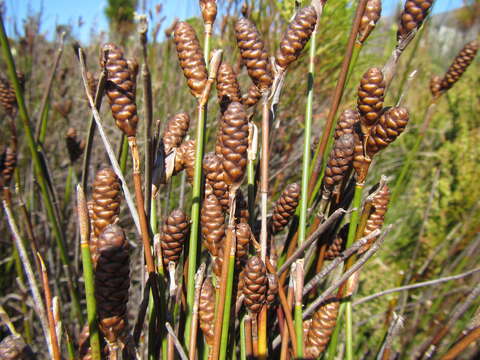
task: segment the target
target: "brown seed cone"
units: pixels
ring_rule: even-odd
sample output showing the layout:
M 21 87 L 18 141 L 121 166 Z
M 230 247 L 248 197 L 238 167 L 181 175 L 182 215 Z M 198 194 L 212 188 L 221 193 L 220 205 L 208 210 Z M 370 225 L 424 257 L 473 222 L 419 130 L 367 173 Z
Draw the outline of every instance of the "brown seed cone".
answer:
M 126 329 L 127 323 L 127 312 L 128 292 L 130 283 L 129 258 L 129 244 L 122 229 L 118 225 L 114 224 L 105 228 L 99 237 L 98 244 L 98 249 L 99 255 L 95 275 L 95 295 L 97 303 L 99 326 L 107 341 L 113 343 L 122 336 L 122 332 Z
M 0 187 L 8 188 L 9 186 L 15 170 L 17 162 L 17 154 L 15 140 L 11 145 L 6 146 L 3 152 L 0 157 Z
M 479 47 L 479 42 L 475 40 L 466 44 L 456 57 L 444 76 L 442 83 L 442 90 L 445 91 L 449 89 L 457 82 L 468 67 L 473 61 L 478 51 Z
M 245 297 L 244 302 L 249 311 L 253 313 L 258 313 L 265 302 L 268 282 L 266 266 L 258 255 L 250 257 L 245 267 L 245 272 L 243 278 L 243 294 Z
M 350 109 L 346 109 L 341 114 L 337 123 L 334 134 L 334 139 L 336 140 L 341 136 L 345 134 L 354 134 L 354 125 L 360 121 L 360 116 L 357 110 Z
M 341 184 L 351 165 L 353 159 L 354 149 L 354 134 L 345 134 L 336 139 L 334 143 L 325 170 L 324 181 L 324 187 L 326 191 L 331 192 L 336 185 Z
M 435 98 L 440 96 L 442 92 L 442 80 L 443 80 L 440 76 L 436 75 L 433 75 L 430 82 L 430 90 L 433 97 Z
M 206 342 L 209 346 L 213 346 L 214 336 L 214 329 L 215 307 L 215 290 L 213 286 L 210 278 L 206 278 L 203 283 L 200 294 L 199 305 L 199 321 L 200 327 L 204 335 Z
M 216 0 L 200 0 L 200 7 L 202 15 L 203 20 L 205 24 L 213 24 L 215 20 L 217 13 L 217 7 Z
M 98 238 L 96 234 L 95 233 L 94 220 L 93 222 L 94 212 L 94 201 L 90 199 L 87 203 L 87 205 L 88 213 L 90 221 L 90 232 L 89 243 L 90 253 L 92 261 L 94 268 L 95 268 L 97 263 L 98 257 Z
M 364 155 L 364 147 L 359 135 L 356 132 L 354 135 L 354 148 L 353 167 L 356 173 L 356 182 L 360 184 L 364 183 L 368 173 L 368 170 L 372 161 L 370 157 Z
M 195 157 L 195 149 L 196 147 L 195 140 L 191 139 L 193 140 L 184 141 L 177 149 L 174 168 L 174 174 L 176 174 L 183 170 L 187 171 L 187 179 L 189 183 L 192 183 L 194 175 Z
M 126 136 L 130 137 L 136 135 L 136 130 L 138 121 L 137 110 L 135 99 L 135 79 L 125 59 L 121 48 L 111 43 L 104 45 L 103 50 L 108 50 L 108 57 L 105 65 L 108 73 L 106 87 L 106 93 L 110 104 L 111 110 L 117 126 L 123 131 Z
M 414 29 L 418 29 L 420 27 L 427 16 L 432 5 L 434 0 L 407 0 L 405 4 L 404 9 L 400 17 L 400 22 L 399 27 L 397 33 L 397 39 L 400 41 L 408 36 Z
M 175 209 L 170 214 L 165 221 L 162 230 L 161 244 L 164 266 L 167 267 L 170 261 L 177 263 L 183 249 L 183 245 L 188 236 L 190 227 L 190 222 L 188 217 L 181 209 Z
M 240 87 L 238 82 L 237 77 L 231 65 L 227 63 L 222 62 L 218 70 L 217 75 L 217 80 L 216 84 L 217 90 L 217 95 L 221 110 L 223 112 L 227 109 L 228 105 L 232 102 L 241 102 L 241 96 Z
M 251 231 L 250 226 L 246 223 L 240 223 L 236 225 L 236 250 L 235 257 L 237 266 L 240 267 L 245 261 L 248 256 L 249 246 L 251 235 Z
M 174 32 L 174 39 L 176 46 L 177 54 L 179 59 L 180 65 L 187 80 L 187 83 L 193 96 L 200 98 L 206 85 L 208 76 L 204 57 L 195 31 L 191 25 L 186 22 L 181 21 L 176 24 Z
M 203 238 L 203 243 L 205 247 L 210 253 L 214 257 L 218 255 L 218 252 L 225 238 L 225 219 L 222 206 L 214 194 L 207 195 L 202 203 L 201 218 L 201 230 Z
M 91 93 L 92 97 L 95 97 L 98 84 L 98 79 L 95 74 L 90 73 L 92 72 L 87 71 L 86 75 L 87 81 L 88 86 Z
M 222 157 L 212 152 L 206 154 L 203 160 L 203 167 L 205 175 L 206 180 L 205 195 L 214 194 L 217 198 L 225 211 L 228 208 L 229 196 L 229 191 L 228 186 L 224 180 L 224 174 L 222 166 Z
M 101 232 L 109 225 L 117 222 L 120 210 L 121 198 L 121 185 L 118 178 L 113 169 L 108 167 L 98 171 L 95 178 L 92 188 L 93 212 L 91 219 L 93 223 L 94 233 L 98 238 Z
M 24 341 L 19 335 L 9 335 L 4 338 L 0 343 L 0 359 L 5 360 L 33 360 L 37 358 L 34 354 L 31 349 Z
M 262 96 L 261 92 L 260 92 L 255 84 L 251 84 L 246 94 L 243 95 L 241 102 L 248 108 L 255 106 L 258 103 Z
M 313 316 L 305 343 L 305 354 L 308 359 L 315 359 L 319 357 L 325 349 L 329 341 L 336 324 L 338 313 L 340 303 L 338 299 L 330 299 L 316 311 Z
M 180 112 L 171 117 L 168 121 L 162 137 L 165 151 L 165 155 L 169 153 L 175 148 L 179 147 L 181 144 L 188 131 L 190 122 L 190 116 L 185 112 Z
M 67 130 L 67 132 L 65 138 L 67 150 L 69 155 L 70 162 L 73 163 L 75 162 L 80 158 L 83 153 L 85 147 L 85 143 L 84 140 L 78 140 L 77 135 L 76 129 L 72 127 Z
M 384 221 L 385 215 L 387 211 L 390 198 L 390 191 L 388 186 L 385 183 L 382 188 L 378 192 L 372 201 L 373 211 L 369 217 L 366 224 L 363 236 L 366 236 L 371 233 L 377 229 L 381 229 L 383 225 Z M 376 238 L 371 238 L 359 251 L 360 254 L 363 253 L 369 249 L 371 245 L 375 242 Z
M 236 195 L 235 202 L 236 200 L 235 212 L 235 216 L 237 223 L 248 223 L 249 219 L 249 214 L 247 201 L 245 199 L 243 193 L 240 188 L 239 190 L 238 188 Z
M 306 6 L 298 11 L 285 32 L 282 37 L 276 59 L 277 64 L 284 70 L 293 62 L 296 61 L 312 34 L 315 28 L 317 20 L 317 12 L 313 6 Z
M 298 205 L 300 196 L 300 186 L 296 183 L 292 183 L 287 186 L 280 197 L 277 201 L 274 206 L 273 213 L 270 222 L 270 230 L 273 235 L 283 230 L 293 216 Z
M 360 122 L 363 134 L 367 135 L 370 129 L 378 119 L 383 108 L 385 85 L 383 74 L 381 69 L 374 67 L 367 70 L 362 77 L 360 85 L 358 89 L 358 101 L 357 99 L 358 110 L 361 116 Z
M 249 75 L 253 82 L 262 93 L 268 90 L 272 84 L 273 80 L 269 58 L 268 54 L 264 47 L 264 44 L 254 23 L 245 18 L 241 18 L 236 21 L 235 27 L 236 37 L 241 56 L 246 67 Z
M 340 230 L 333 240 L 328 246 L 325 253 L 324 258 L 326 260 L 333 260 L 337 257 L 345 250 L 346 242 L 348 234 L 348 224 L 345 224 Z
M 231 102 L 223 115 L 222 132 L 222 145 L 221 149 L 223 157 L 222 160 L 222 166 L 224 173 L 224 180 L 229 186 L 241 184 L 245 173 L 247 162 L 248 138 L 249 131 L 248 126 L 248 117 L 242 104 L 238 102 Z
M 274 304 L 277 299 L 279 286 L 277 277 L 273 276 L 275 275 L 268 273 L 270 274 L 267 274 L 268 281 L 268 285 L 266 295 L 266 303 L 270 306 Z
M 368 155 L 371 157 L 379 151 L 385 148 L 399 136 L 404 130 L 409 120 L 409 115 L 407 109 L 400 107 L 393 107 L 384 112 L 377 123 L 371 130 L 370 135 L 367 140 L 366 150 Z
M 17 113 L 18 108 L 17 104 L 16 95 L 13 85 L 6 79 L 0 78 L 0 103 L 3 107 L 7 115 L 13 118 Z M 22 89 L 24 88 L 25 78 L 24 74 L 20 72 L 17 72 L 17 76 L 19 81 L 20 86 Z
M 382 5 L 381 0 L 368 0 L 365 9 L 364 13 L 361 19 L 360 26 L 358 34 L 358 43 L 364 43 L 368 37 L 375 27 L 376 24 L 380 18 L 382 9 Z

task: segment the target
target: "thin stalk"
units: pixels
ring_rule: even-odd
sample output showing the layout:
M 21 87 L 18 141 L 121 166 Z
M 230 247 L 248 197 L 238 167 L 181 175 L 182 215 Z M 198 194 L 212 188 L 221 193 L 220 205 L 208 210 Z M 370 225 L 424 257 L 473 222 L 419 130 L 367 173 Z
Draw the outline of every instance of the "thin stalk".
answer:
M 235 239 L 232 242 L 231 250 L 228 263 L 228 276 L 227 281 L 223 320 L 222 325 L 222 329 L 220 351 L 220 359 L 223 360 L 227 359 L 227 349 L 229 330 L 232 299 L 233 283 L 234 274 L 235 258 Z M 233 224 L 229 231 L 233 233 Z
M 122 134 L 120 146 L 119 158 L 118 160 L 120 164 L 120 168 L 122 172 L 122 174 L 126 174 L 127 163 L 128 159 L 128 149 L 129 145 L 128 142 L 128 138 L 123 134 Z
M 56 360 L 60 360 L 61 359 L 58 341 L 55 322 L 52 310 L 52 298 L 49 283 L 47 270 L 44 262 L 39 253 L 35 254 L 39 259 L 41 266 L 41 275 L 44 292 L 46 309 L 48 322 L 49 325 L 50 341 L 52 348 L 52 358 Z
M 266 360 L 268 356 L 267 333 L 267 305 L 263 305 L 261 310 L 258 316 L 258 335 L 258 359 L 262 360 Z
M 209 63 L 210 49 L 210 45 L 212 32 L 213 24 L 209 23 L 205 23 L 204 26 L 204 59 L 207 66 L 207 71 L 208 69 Z
M 245 317 L 245 327 L 246 347 L 245 345 L 246 351 L 246 355 L 247 359 L 248 359 L 252 358 L 253 354 L 253 350 L 252 327 L 252 322 L 251 315 L 247 314 Z
M 303 259 L 298 259 L 295 264 L 296 266 L 292 267 L 292 273 L 294 270 L 294 294 L 295 304 L 294 308 L 295 326 L 295 335 L 297 343 L 297 352 L 296 356 L 298 359 L 302 359 L 304 355 L 303 327 L 303 305 L 302 301 L 303 285 L 304 278 Z
M 247 355 L 246 338 L 245 319 L 245 317 L 247 316 L 243 315 L 241 320 L 240 327 L 240 359 L 243 360 L 247 360 Z
M 197 347 L 198 319 L 199 301 L 201 289 L 204 277 L 205 269 L 206 268 L 205 264 L 202 264 L 199 269 L 195 277 L 195 299 L 193 311 L 192 322 L 191 327 L 192 331 L 192 335 L 190 339 L 189 350 L 189 360 L 195 360 L 196 358 Z
M 477 341 L 480 337 L 480 327 L 476 327 L 455 343 L 440 359 L 441 360 L 453 360 L 457 358 L 472 342 Z
M 67 176 L 65 184 L 64 203 L 64 213 L 70 201 L 70 197 L 72 189 L 72 179 L 74 170 L 73 168 L 73 164 L 69 164 L 68 169 Z
M 73 285 L 69 287 L 72 304 L 73 312 L 79 322 L 83 322 L 83 318 L 78 293 L 71 276 L 70 263 L 66 249 L 65 244 L 64 234 L 61 229 L 60 221 L 56 213 L 54 205 L 47 181 L 49 177 L 46 168 L 42 164 L 37 148 L 37 144 L 34 137 L 25 103 L 24 97 L 18 79 L 16 72 L 15 65 L 4 26 L 3 17 L 0 17 L 0 42 L 7 67 L 7 71 L 10 81 L 13 85 L 15 92 L 20 118 L 22 122 L 27 143 L 30 150 L 35 172 L 35 177 L 40 189 L 47 213 L 48 218 L 52 228 L 60 254 L 60 258 L 65 271 L 68 283 Z
M 222 54 L 222 50 L 215 50 L 212 56 L 212 60 L 210 66 L 209 78 L 202 95 L 198 102 L 197 113 L 196 145 L 195 154 L 194 176 L 192 194 L 191 221 L 191 228 L 189 242 L 188 277 L 187 282 L 187 302 L 185 332 L 185 343 L 190 344 L 191 318 L 193 315 L 193 307 L 195 295 L 195 280 L 194 276 L 196 271 L 198 243 L 199 236 L 201 195 L 202 189 L 202 166 L 204 151 L 205 130 L 207 115 L 205 109 L 213 82 L 215 81 Z
M 249 141 L 247 165 L 247 182 L 248 200 L 249 220 L 249 224 L 252 228 L 254 226 L 255 218 L 255 197 L 256 193 L 255 186 L 255 162 L 257 157 L 258 145 L 258 128 L 253 122 L 249 122 Z
M 97 311 L 94 286 L 94 273 L 89 244 L 90 227 L 89 222 L 87 205 L 83 188 L 80 184 L 77 187 L 77 213 L 79 221 L 79 227 L 81 240 L 80 243 L 82 259 L 85 291 L 87 310 L 87 321 L 89 328 L 91 353 L 93 360 L 101 360 L 100 341 L 97 319 Z
M 330 339 L 330 340 L 326 354 L 326 360 L 331 360 L 335 359 L 339 336 L 342 322 L 342 318 L 345 311 L 345 303 L 341 302 L 340 304 L 339 311 L 337 317 L 337 322 L 333 333 Z

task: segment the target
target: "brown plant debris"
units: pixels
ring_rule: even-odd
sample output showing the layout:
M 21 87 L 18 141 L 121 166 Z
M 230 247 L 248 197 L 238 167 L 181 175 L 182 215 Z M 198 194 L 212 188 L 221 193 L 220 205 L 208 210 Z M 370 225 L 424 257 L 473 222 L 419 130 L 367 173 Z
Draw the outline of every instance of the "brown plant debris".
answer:
M 176 46 L 178 58 L 188 85 L 193 96 L 200 98 L 206 85 L 208 76 L 205 62 L 198 38 L 192 26 L 186 22 L 180 21 L 175 25 L 174 35 L 174 39 Z
M 240 53 L 249 75 L 253 82 L 262 93 L 268 90 L 272 84 L 273 80 L 269 58 L 268 54 L 264 47 L 264 44 L 254 23 L 248 19 L 241 17 L 243 18 L 238 19 L 235 25 L 235 29 L 237 44 L 240 50 Z
M 190 120 L 190 116 L 185 112 L 180 112 L 171 117 L 168 121 L 162 137 L 165 153 L 165 154 L 169 154 L 173 149 L 179 147 L 187 134 L 189 128 Z
M 368 0 L 365 9 L 364 13 L 361 19 L 360 26 L 358 34 L 358 43 L 364 43 L 368 37 L 375 27 L 376 24 L 380 18 L 382 9 L 382 5 L 381 0 Z
M 293 62 L 297 60 L 306 44 L 310 38 L 315 28 L 317 20 L 317 12 L 313 6 L 306 6 L 298 11 L 285 32 L 282 37 L 276 59 L 277 64 L 284 70 Z
M 138 122 L 135 88 L 135 77 L 124 57 L 123 50 L 119 47 L 111 43 L 103 45 L 103 50 L 107 52 L 107 57 L 105 66 L 107 70 L 107 74 L 106 92 L 110 105 L 112 114 L 118 127 L 123 131 L 126 136 L 131 137 L 136 136 L 136 130 Z
M 273 235 L 283 230 L 293 216 L 298 205 L 300 196 L 300 186 L 296 183 L 292 183 L 287 186 L 282 193 L 280 197 L 275 204 L 274 207 L 272 216 L 270 220 L 270 230 Z
M 98 242 L 98 251 L 99 255 L 95 275 L 95 295 L 97 302 L 97 306 L 100 329 L 106 338 L 108 342 L 113 343 L 120 339 L 127 326 L 127 311 L 128 293 L 130 282 L 129 257 L 129 244 L 122 229 L 118 225 L 114 224 L 106 227 L 100 235 Z
M 245 267 L 245 272 L 243 278 L 243 294 L 245 298 L 244 302 L 248 310 L 253 313 L 258 313 L 265 301 L 268 282 L 266 266 L 265 265 L 259 256 L 251 256 L 249 259 Z
M 168 216 L 162 228 L 161 246 L 164 266 L 167 267 L 170 261 L 177 263 L 183 249 L 183 245 L 189 235 L 190 223 L 188 216 L 180 209 L 175 209 Z

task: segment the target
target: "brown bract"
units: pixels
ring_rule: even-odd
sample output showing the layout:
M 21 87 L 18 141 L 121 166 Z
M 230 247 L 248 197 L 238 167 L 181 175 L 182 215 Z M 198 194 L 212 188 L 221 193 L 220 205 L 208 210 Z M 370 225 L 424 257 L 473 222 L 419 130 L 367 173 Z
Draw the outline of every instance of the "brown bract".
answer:
M 165 154 L 169 154 L 173 149 L 178 147 L 182 142 L 188 131 L 190 122 L 190 116 L 185 112 L 180 112 L 171 117 L 168 121 L 162 137 L 164 147 L 165 151 Z
M 399 27 L 397 33 L 397 39 L 400 41 L 405 38 L 414 30 L 420 27 L 427 16 L 432 5 L 434 0 L 407 0 L 403 11 L 400 16 L 400 22 Z
M 222 136 L 221 146 L 222 158 L 222 166 L 224 173 L 224 181 L 230 186 L 239 186 L 243 179 L 245 173 L 247 162 L 248 138 L 248 121 L 246 112 L 242 104 L 238 102 L 232 102 L 224 113 L 223 116 L 221 137 Z
M 358 91 L 358 98 L 357 102 L 358 110 L 361 116 L 360 122 L 363 134 L 367 136 L 370 129 L 378 119 L 383 108 L 385 85 L 383 74 L 381 69 L 374 67 L 367 70 L 362 77 Z
M 354 133 L 354 150 L 353 167 L 356 173 L 356 180 L 357 184 L 363 184 L 367 176 L 369 167 L 370 167 L 372 160 L 369 156 L 365 155 L 363 143 L 361 139 L 359 134 Z
M 273 80 L 269 58 L 267 51 L 265 50 L 263 42 L 254 23 L 244 17 L 237 20 L 235 26 L 236 38 L 242 59 L 247 69 L 249 76 L 261 92 L 264 92 L 268 90 L 272 84 Z
M 283 35 L 281 40 L 279 49 L 277 53 L 276 60 L 277 64 L 284 70 L 293 62 L 298 59 L 299 56 L 312 34 L 315 28 L 317 20 L 317 12 L 313 6 L 307 6 L 299 10 L 298 10 L 294 18 Z
M 188 236 L 190 227 L 190 222 L 187 215 L 181 209 L 174 209 L 167 218 L 162 228 L 161 246 L 164 266 L 167 267 L 169 262 L 173 262 L 177 263 L 183 249 L 183 245 Z
M 330 339 L 332 333 L 336 325 L 340 301 L 337 299 L 329 299 L 314 314 L 310 325 L 307 337 L 305 341 L 305 354 L 307 358 L 316 359 L 323 353 Z
M 110 43 L 103 46 L 103 50 L 107 52 L 107 57 L 105 66 L 107 70 L 107 74 L 106 93 L 110 103 L 111 111 L 117 125 L 124 133 L 128 137 L 136 136 L 136 130 L 138 122 L 137 109 L 135 98 L 135 77 L 132 73 L 127 61 L 124 57 L 122 48 Z
M 217 80 L 216 84 L 217 90 L 217 95 L 220 106 L 222 112 L 225 111 L 228 106 L 232 102 L 241 102 L 241 96 L 240 87 L 237 80 L 237 77 L 231 65 L 223 61 L 218 70 L 217 75 Z
M 368 37 L 375 27 L 376 24 L 380 18 L 382 9 L 382 5 L 381 0 L 368 0 L 365 9 L 364 13 L 361 19 L 360 26 L 358 34 L 358 43 L 364 43 Z
M 98 251 L 99 255 L 95 273 L 95 295 L 97 302 L 97 306 L 100 329 L 106 338 L 110 343 L 114 343 L 121 337 L 127 326 L 127 312 L 128 292 L 130 283 L 129 268 L 129 245 L 124 233 L 118 225 L 114 224 L 106 227 L 99 237 L 98 244 Z
M 205 62 L 198 38 L 192 26 L 186 22 L 181 21 L 176 24 L 174 31 L 174 39 L 176 46 L 177 53 L 180 65 L 187 80 L 187 83 L 193 96 L 200 98 L 206 85 L 208 76 Z
M 267 276 L 267 271 L 265 265 L 259 256 L 251 256 L 249 259 L 245 267 L 245 271 L 243 277 L 243 286 L 242 290 L 245 297 L 244 303 L 249 311 L 253 313 L 258 313 L 265 301 L 268 281 Z
M 92 187 L 93 212 L 90 220 L 93 221 L 93 226 L 94 234 L 98 237 L 103 230 L 108 226 L 117 222 L 120 210 L 121 196 L 121 185 L 118 178 L 112 168 L 105 168 L 97 171 Z
M 279 232 L 286 226 L 293 216 L 298 205 L 300 196 L 300 186 L 296 183 L 292 183 L 287 186 L 282 193 L 280 197 L 275 204 L 274 207 L 272 216 L 270 220 L 270 231 L 273 235 Z

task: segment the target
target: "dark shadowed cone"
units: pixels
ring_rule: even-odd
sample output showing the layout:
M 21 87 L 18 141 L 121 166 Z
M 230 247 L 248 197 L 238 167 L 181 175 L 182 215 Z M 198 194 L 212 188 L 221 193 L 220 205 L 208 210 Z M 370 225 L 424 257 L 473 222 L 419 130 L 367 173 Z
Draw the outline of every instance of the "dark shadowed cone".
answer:
M 95 97 L 98 83 L 98 79 L 95 75 L 88 71 L 87 71 L 86 75 L 87 81 L 88 86 L 91 93 L 92 97 Z
M 9 187 L 14 172 L 16 167 L 17 160 L 17 156 L 16 145 L 12 143 L 11 145 L 6 146 L 0 158 L 0 187 L 5 187 L 5 188 Z
M 336 299 L 329 300 L 317 310 L 313 316 L 305 343 L 305 354 L 307 359 L 315 359 L 319 357 L 325 349 L 329 341 L 336 324 L 339 306 L 340 302 Z
M 335 140 L 330 156 L 325 169 L 324 182 L 324 188 L 329 192 L 331 192 L 335 186 L 340 184 L 347 173 L 353 160 L 354 148 L 354 134 L 344 134 Z
M 381 229 L 383 225 L 384 221 L 385 215 L 387 211 L 390 198 L 390 191 L 388 186 L 385 183 L 382 188 L 378 192 L 372 201 L 373 211 L 369 217 L 367 221 L 363 236 L 366 236 L 371 233 L 377 229 Z M 376 237 L 369 240 L 359 251 L 360 254 L 368 250 L 375 241 Z
M 209 346 L 213 346 L 214 336 L 214 329 L 215 307 L 215 291 L 210 278 L 206 278 L 202 286 L 200 294 L 199 305 L 199 319 L 200 327 L 204 335 L 206 342 Z
M 366 147 L 367 153 L 370 157 L 387 146 L 392 142 L 404 131 L 409 119 L 408 111 L 402 107 L 393 107 L 384 112 L 377 123 L 371 130 L 370 135 L 368 138 Z
M 443 79 L 439 76 L 437 75 L 433 75 L 430 82 L 430 90 L 433 97 L 436 98 L 440 96 L 442 92 L 442 81 Z
M 97 302 L 97 306 L 99 322 L 99 326 L 106 339 L 113 344 L 121 336 L 127 325 L 127 312 L 128 292 L 130 283 L 129 268 L 129 245 L 124 233 L 117 224 L 107 226 L 99 237 L 98 244 L 98 249 L 99 255 L 95 275 L 95 295 Z
M 340 230 L 333 240 L 328 246 L 327 248 L 324 256 L 325 260 L 332 260 L 339 256 L 345 249 L 346 242 L 348 233 L 348 224 L 345 224 Z
M 174 174 L 176 174 L 183 170 L 187 171 L 187 179 L 189 183 L 192 183 L 194 175 L 195 155 L 195 146 L 196 148 L 195 140 L 191 139 L 193 140 L 184 141 L 177 150 L 175 161 L 175 165 Z
M 236 200 L 235 213 L 235 218 L 238 224 L 239 223 L 248 223 L 249 217 L 248 205 L 246 200 L 241 189 L 238 189 L 236 195 L 235 202 Z
M 66 145 L 69 156 L 71 163 L 73 163 L 80 158 L 83 153 L 85 145 L 85 142 L 82 140 L 78 140 L 77 137 L 77 133 L 75 128 L 69 128 L 67 131 L 65 138 L 66 141 Z
M 266 296 L 266 303 L 270 306 L 274 304 L 277 299 L 278 293 L 278 288 L 279 286 L 277 277 L 272 274 L 267 274 L 268 282 L 268 284 Z
M 209 194 L 203 201 L 201 213 L 201 230 L 203 238 L 203 243 L 205 247 L 210 253 L 214 257 L 218 255 L 219 248 L 221 247 L 225 236 L 225 219 L 222 206 L 214 194 Z
M 400 41 L 408 37 L 408 36 L 414 29 L 418 29 L 420 27 L 427 16 L 432 5 L 434 0 L 407 0 L 403 11 L 400 17 L 400 22 L 399 27 L 397 33 L 397 39 Z
M 97 172 L 92 188 L 93 212 L 91 219 L 93 222 L 94 233 L 98 238 L 101 232 L 109 225 L 117 222 L 120 210 L 121 196 L 121 186 L 118 178 L 112 168 L 104 168 Z
M 210 152 L 205 155 L 203 162 L 203 167 L 205 175 L 206 180 L 205 195 L 207 196 L 212 193 L 216 196 L 225 211 L 228 207 L 229 197 L 229 193 L 228 186 L 224 180 L 224 174 L 222 166 L 222 161 L 221 157 L 213 152 Z
M 95 233 L 94 220 L 93 222 L 94 213 L 93 209 L 94 205 L 94 201 L 90 199 L 87 203 L 87 205 L 88 213 L 90 221 L 89 220 L 90 226 L 90 230 L 89 243 L 90 253 L 94 268 L 95 268 L 97 263 L 98 257 L 98 237 Z
M 269 58 L 267 51 L 264 48 L 264 44 L 254 23 L 245 18 L 241 18 L 236 21 L 235 27 L 236 37 L 241 56 L 251 79 L 260 91 L 260 92 L 264 92 L 268 90 L 272 84 L 273 80 Z
M 298 205 L 299 200 L 300 196 L 300 186 L 296 183 L 292 183 L 287 186 L 280 197 L 277 201 L 274 206 L 273 213 L 270 221 L 270 225 L 271 233 L 275 234 L 283 230 L 293 216 Z
M 265 301 L 268 283 L 266 266 L 265 265 L 259 256 L 251 256 L 249 259 L 245 267 L 245 272 L 243 278 L 243 294 L 245 297 L 244 302 L 249 311 L 253 313 L 258 313 Z
M 367 70 L 367 72 L 363 75 L 358 90 L 358 101 L 357 99 L 358 110 L 361 116 L 360 122 L 363 134 L 367 135 L 370 129 L 378 119 L 383 108 L 385 86 L 383 74 L 381 69 L 374 67 Z
M 247 163 L 248 137 L 248 122 L 247 115 L 242 104 L 238 102 L 232 102 L 228 107 L 223 116 L 222 133 L 222 166 L 224 173 L 224 180 L 229 186 L 241 184 L 244 176 Z
M 243 95 L 242 99 L 242 103 L 248 108 L 255 106 L 258 103 L 262 96 L 260 92 L 255 84 L 251 84 L 246 94 Z
M 165 154 L 170 153 L 173 149 L 178 147 L 182 142 L 188 131 L 190 122 L 190 116 L 185 112 L 180 112 L 171 117 L 168 121 L 162 138 L 165 150 Z
M 8 116 L 13 117 L 16 115 L 18 106 L 17 105 L 16 94 L 13 86 L 7 79 L 0 78 L 0 102 Z M 19 81 L 19 85 L 23 90 L 25 82 L 25 77 L 23 73 L 17 71 L 17 76 Z
M 478 51 L 479 47 L 479 42 L 475 40 L 465 45 L 464 47 L 457 56 L 452 64 L 447 71 L 442 82 L 442 90 L 448 90 L 457 82 L 468 67 L 473 61 Z
M 338 139 L 341 136 L 345 134 L 354 134 L 354 125 L 360 121 L 360 116 L 357 110 L 350 109 L 346 109 L 341 114 L 337 123 L 334 134 L 334 139 Z
M 9 335 L 4 338 L 0 343 L 0 359 L 5 360 L 33 360 L 37 358 L 34 354 L 31 349 L 24 341 L 20 336 L 16 335 Z
M 250 226 L 246 223 L 240 223 L 236 225 L 236 251 L 235 256 L 237 267 L 244 263 L 248 255 L 251 232 Z
M 359 135 L 356 132 L 354 135 L 354 148 L 353 167 L 356 173 L 356 182 L 359 184 L 363 184 L 367 176 L 369 167 L 372 161 L 370 157 L 364 155 L 364 147 Z
M 177 263 L 183 249 L 183 245 L 189 234 L 190 224 L 188 216 L 180 209 L 174 209 L 167 218 L 162 228 L 161 249 L 162 247 L 163 260 L 164 266 L 167 267 L 169 262 L 173 262 Z
M 135 80 L 121 49 L 112 43 L 104 45 L 103 50 L 108 50 L 108 55 L 106 63 L 106 67 L 108 74 L 107 78 L 106 91 L 109 100 L 112 113 L 117 125 L 124 133 L 127 137 L 135 136 L 138 121 L 137 110 L 135 99 Z
M 293 62 L 296 61 L 314 31 L 317 19 L 317 12 L 313 6 L 306 6 L 298 11 L 282 37 L 276 59 L 277 64 L 284 70 Z
M 187 83 L 193 96 L 200 98 L 204 89 L 208 78 L 206 66 L 202 50 L 194 29 L 190 24 L 181 21 L 176 24 L 174 32 L 174 40 L 176 45 L 177 53 L 179 59 L 180 65 L 187 80 Z
M 223 61 L 218 70 L 217 75 L 217 83 L 216 81 L 217 93 L 218 99 L 220 106 L 222 112 L 226 110 L 228 106 L 231 102 L 241 102 L 241 96 L 240 87 L 238 82 L 237 77 L 231 65 L 224 62 Z
M 213 24 L 215 20 L 217 13 L 217 7 L 216 0 L 200 0 L 200 7 L 202 15 L 203 20 L 205 24 Z
M 365 9 L 364 13 L 361 19 L 360 26 L 358 34 L 358 43 L 364 43 L 365 41 L 373 30 L 377 22 L 380 18 L 382 9 L 382 5 L 381 0 L 368 0 Z

